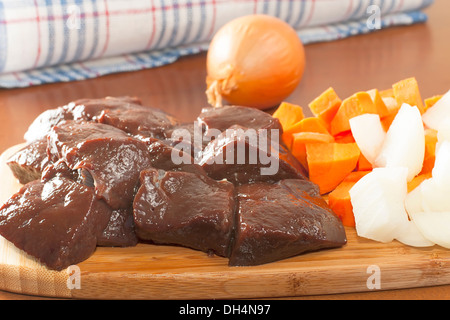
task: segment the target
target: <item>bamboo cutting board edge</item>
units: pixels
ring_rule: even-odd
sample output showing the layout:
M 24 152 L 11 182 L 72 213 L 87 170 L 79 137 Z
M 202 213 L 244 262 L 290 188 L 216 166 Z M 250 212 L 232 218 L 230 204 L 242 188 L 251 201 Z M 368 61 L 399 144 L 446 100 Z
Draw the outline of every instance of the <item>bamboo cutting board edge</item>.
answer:
M 406 246 L 396 241 L 386 244 L 379 243 L 358 237 L 353 228 L 346 228 L 348 243 L 344 247 L 309 253 L 265 265 L 252 267 L 228 267 L 227 259 L 180 247 L 142 244 L 132 248 L 98 248 L 93 256 L 78 265 L 79 274 L 71 270 L 64 270 L 60 272 L 49 270 L 2 238 L 0 236 L 0 290 L 46 297 L 94 299 L 201 299 L 272 298 L 360 292 L 375 290 L 387 290 L 450 284 L 450 251 L 437 246 L 430 248 L 415 248 Z M 0 201 L 5 202 L 20 186 L 6 165 L 6 159 L 23 145 L 19 145 L 6 150 L 0 158 L 0 174 L 3 182 L 0 188 Z M 369 287 L 374 266 L 379 270 L 380 287 L 373 289 Z M 74 285 L 73 278 L 78 281 L 80 288 L 69 288 Z

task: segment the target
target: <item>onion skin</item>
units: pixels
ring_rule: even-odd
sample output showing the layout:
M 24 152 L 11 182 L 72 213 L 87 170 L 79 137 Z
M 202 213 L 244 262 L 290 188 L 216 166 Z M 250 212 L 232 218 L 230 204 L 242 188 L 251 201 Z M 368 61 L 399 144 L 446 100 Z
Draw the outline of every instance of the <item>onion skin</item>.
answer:
M 266 15 L 258 14 L 237 18 L 224 25 L 215 35 L 211 42 L 207 55 L 207 94 L 209 103 L 216 107 L 221 107 L 223 98 L 232 104 L 265 109 L 276 106 L 292 93 L 300 82 L 304 72 L 305 64 L 305 54 L 303 44 L 293 28 L 280 19 Z

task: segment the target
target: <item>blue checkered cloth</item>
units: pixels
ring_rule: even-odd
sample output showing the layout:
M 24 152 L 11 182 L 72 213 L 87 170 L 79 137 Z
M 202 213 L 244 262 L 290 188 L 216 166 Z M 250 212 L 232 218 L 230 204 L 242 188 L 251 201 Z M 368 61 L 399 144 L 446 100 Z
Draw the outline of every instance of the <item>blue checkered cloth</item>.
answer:
M 232 19 L 249 14 L 268 14 L 284 20 L 296 30 L 304 44 L 341 39 L 390 27 L 425 22 L 428 18 L 421 10 L 432 4 L 433 0 L 249 0 L 240 1 L 220 0 L 57 0 L 0 0 L 0 87 L 11 88 L 88 79 L 114 73 L 147 69 L 172 63 L 181 57 L 206 51 L 210 41 L 218 29 Z

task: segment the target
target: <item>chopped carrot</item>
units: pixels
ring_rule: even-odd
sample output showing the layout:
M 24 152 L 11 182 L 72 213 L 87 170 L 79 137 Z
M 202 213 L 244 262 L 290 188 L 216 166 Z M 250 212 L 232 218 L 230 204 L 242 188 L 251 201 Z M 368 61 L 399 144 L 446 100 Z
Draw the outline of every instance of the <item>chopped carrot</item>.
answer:
M 356 182 L 366 175 L 372 171 L 370 170 L 356 170 L 358 171 L 353 171 L 346 176 L 343 181 L 352 182 Z
M 319 186 L 321 194 L 325 194 L 331 191 L 351 172 L 355 169 L 360 155 L 360 151 L 356 143 L 339 143 L 333 142 L 331 143 L 310 143 L 306 145 L 307 160 L 310 180 Z
M 438 95 L 425 99 L 425 110 L 426 110 L 432 107 L 438 101 L 442 98 L 442 95 Z
M 331 122 L 338 110 L 342 102 L 332 87 L 330 87 L 321 94 L 308 105 L 313 115 L 323 120 L 328 128 Z
M 413 76 L 412 78 L 404 79 L 392 85 L 393 89 L 394 95 L 398 105 L 401 106 L 404 102 L 412 106 L 416 106 L 423 115 L 425 108 L 421 96 L 419 89 L 417 80 Z
M 343 225 L 347 227 L 356 227 L 349 190 L 354 186 L 355 182 L 341 182 L 328 196 L 328 202 L 329 206 L 333 211 L 341 220 Z
M 306 132 L 293 133 L 292 153 L 295 158 L 305 167 L 303 168 L 308 168 L 306 150 L 306 144 L 313 143 L 329 143 L 334 141 L 334 139 L 331 135 L 327 133 Z
M 384 102 L 386 107 L 388 111 L 387 115 L 385 115 L 385 117 L 390 115 L 394 112 L 396 112 L 398 111 L 400 107 L 395 99 L 396 98 L 389 97 L 387 98 L 382 98 L 383 102 Z
M 349 191 L 361 178 L 371 171 L 354 171 L 349 174 L 333 191 L 328 194 L 328 203 L 330 207 L 336 214 L 341 220 L 344 226 L 355 227 L 355 222 L 351 200 Z
M 355 140 L 351 131 L 346 131 L 334 136 L 336 142 L 341 143 L 351 143 L 355 142 Z
M 343 101 L 331 123 L 331 134 L 334 136 L 340 133 L 350 130 L 350 125 L 349 120 L 354 117 L 360 115 L 368 113 L 377 114 L 377 109 L 370 95 L 366 92 L 358 92 Z
M 396 107 L 390 110 L 390 114 L 381 119 L 381 122 L 384 130 L 387 132 L 389 128 L 396 116 L 400 108 L 401 107 Z
M 367 160 L 365 156 L 361 153 L 360 157 L 357 164 L 357 170 L 362 171 L 372 170 L 373 168 L 372 164 Z
M 284 131 L 289 129 L 290 127 L 304 118 L 303 110 L 301 106 L 286 102 L 282 102 L 275 112 L 273 113 L 273 117 L 279 119 L 280 122 Z
M 408 193 L 412 191 L 420 185 L 423 181 L 428 179 L 432 177 L 431 171 L 427 173 L 422 173 L 414 177 L 407 185 L 407 191 Z
M 394 95 L 393 88 L 388 88 L 390 89 L 382 90 L 379 92 L 381 97 L 384 98 L 392 98 L 396 97 Z
M 383 128 L 387 133 L 401 106 L 405 103 L 418 108 L 422 114 L 428 109 L 433 107 L 442 96 L 438 95 L 422 100 L 417 81 L 413 76 L 395 83 L 390 89 L 382 90 L 375 89 L 357 92 L 342 101 L 331 86 L 323 92 L 308 105 L 313 116 L 305 117 L 304 110 L 301 106 L 283 101 L 273 115 L 280 120 L 283 127 L 282 139 L 293 155 L 304 168 L 311 181 L 317 184 L 323 197 L 337 203 L 337 211 L 341 210 L 340 218 L 347 219 L 347 224 L 352 225 L 351 205 L 349 208 L 349 187 L 374 168 L 361 152 L 355 141 L 350 128 L 350 119 L 363 114 L 376 114 L 380 116 Z M 425 129 L 425 153 L 422 171 L 408 185 L 409 191 L 430 176 L 434 166 L 436 154 L 437 132 L 431 129 Z
M 378 115 L 379 113 L 380 118 L 382 118 L 388 115 L 390 112 L 388 108 L 382 98 L 378 90 L 377 89 L 373 89 L 366 92 L 371 96 L 371 97 L 376 107 L 377 111 Z
M 426 129 L 425 132 L 425 153 L 423 165 L 422 170 L 420 174 L 423 174 L 430 173 L 434 167 L 436 154 L 437 135 L 437 131 L 432 129 Z
M 294 133 L 305 132 L 315 132 L 320 133 L 329 134 L 324 123 L 320 118 L 314 117 L 308 117 L 301 120 L 292 126 L 282 134 L 282 139 L 283 141 L 289 149 L 292 149 L 293 135 Z

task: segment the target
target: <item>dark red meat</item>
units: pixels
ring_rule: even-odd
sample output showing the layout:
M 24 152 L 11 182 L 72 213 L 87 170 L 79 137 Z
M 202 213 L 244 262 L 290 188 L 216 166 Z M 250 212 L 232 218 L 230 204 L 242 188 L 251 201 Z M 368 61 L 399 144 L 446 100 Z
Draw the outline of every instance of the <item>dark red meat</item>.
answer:
M 42 172 L 47 165 L 51 163 L 46 152 L 47 148 L 47 137 L 46 137 L 33 141 L 10 157 L 7 162 L 7 163 L 14 175 L 19 181 L 21 184 L 25 184 L 34 180 L 40 179 Z
M 71 170 L 86 170 L 93 179 L 97 195 L 105 200 L 113 209 L 128 208 L 132 202 L 139 182 L 139 176 L 141 171 L 151 167 L 151 156 L 145 143 L 128 135 L 124 132 L 108 125 L 92 122 L 66 121 L 53 127 L 49 135 L 49 152 L 53 160 L 63 160 Z
M 9 199 L 0 209 L 0 234 L 14 245 L 28 254 L 36 258 L 50 269 L 61 270 L 86 259 L 95 251 L 97 240 L 107 225 L 111 215 L 111 209 L 102 201 L 97 198 L 92 189 L 65 178 L 55 178 L 43 183 L 38 180 L 28 183 L 16 194 Z
M 43 138 L 55 125 L 64 120 L 77 120 L 96 121 L 97 117 L 106 109 L 124 109 L 133 106 L 138 106 L 141 104 L 140 100 L 134 97 L 106 97 L 101 99 L 81 99 L 71 102 L 66 105 L 46 110 L 37 117 L 29 127 L 25 135 L 26 141 L 31 142 Z
M 212 252 L 221 256 L 228 256 L 229 243 L 233 228 L 234 216 L 234 188 L 231 183 L 224 181 L 216 181 L 204 175 L 185 172 L 169 172 L 152 169 L 141 172 L 141 186 L 134 201 L 134 216 L 137 234 L 141 239 L 148 240 L 161 244 L 172 244 L 184 246 L 207 252 Z
M 340 219 L 335 215 L 320 195 L 317 186 L 306 180 L 297 180 L 283 180 L 275 184 L 263 183 L 248 184 L 237 187 L 236 230 L 234 242 L 229 260 L 230 266 L 242 266 L 263 264 L 287 258 L 307 252 L 316 250 L 343 246 L 346 242 L 346 234 Z
M 177 122 L 174 118 L 159 110 L 146 107 L 134 107 L 132 108 L 119 108 L 111 110 L 109 109 L 104 110 L 98 118 L 98 122 L 111 125 L 124 131 L 134 136 L 139 137 L 143 139 L 150 138 L 166 139 L 166 134 Z
M 258 109 L 240 106 L 225 106 L 220 108 L 204 108 L 197 119 L 198 122 L 203 128 L 205 136 L 210 137 L 214 137 L 218 133 L 222 132 L 234 125 L 257 130 L 263 129 L 268 130 L 278 130 L 281 138 L 282 128 L 278 119 L 274 118 L 269 114 Z
M 285 179 L 306 179 L 306 172 L 302 166 L 284 146 L 275 141 L 268 140 L 268 136 L 252 129 L 245 128 L 238 126 L 232 126 L 222 133 L 214 140 L 209 143 L 203 151 L 201 160 L 199 163 L 209 176 L 217 180 L 226 179 L 235 184 L 243 184 L 261 181 L 270 181 L 274 182 Z

